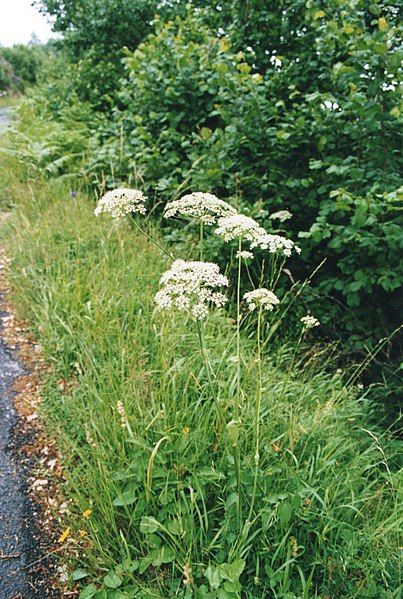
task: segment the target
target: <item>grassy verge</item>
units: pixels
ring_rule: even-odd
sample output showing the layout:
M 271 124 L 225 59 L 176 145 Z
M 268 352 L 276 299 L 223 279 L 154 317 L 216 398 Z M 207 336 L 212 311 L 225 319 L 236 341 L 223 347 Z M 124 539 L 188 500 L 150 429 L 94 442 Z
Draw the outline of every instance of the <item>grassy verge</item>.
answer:
M 252 332 L 242 336 L 243 399 L 240 419 L 229 429 L 218 419 L 194 323 L 178 316 L 156 315 L 153 300 L 159 277 L 169 264 L 156 248 L 127 224 L 116 225 L 93 218 L 91 201 L 80 194 L 72 198 L 62 180 L 27 182 L 18 177 L 18 167 L 10 158 L 3 160 L 2 198 L 11 198 L 14 211 L 5 239 L 12 261 L 10 272 L 16 307 L 29 320 L 54 370 L 47 383 L 43 415 L 50 431 L 58 440 L 68 482 L 64 491 L 71 504 L 63 526 L 71 531 L 67 541 L 74 550 L 74 577 L 85 587 L 81 597 L 115 598 L 146 597 L 264 598 L 353 597 L 393 598 L 399 595 L 398 529 L 401 516 L 397 503 L 398 476 L 393 445 L 386 435 L 368 428 L 368 406 L 355 388 L 345 387 L 339 374 L 325 371 L 322 351 L 300 360 L 289 374 L 294 348 L 287 346 L 266 351 L 263 362 L 260 437 L 261 460 L 254 490 L 255 417 L 259 372 Z M 206 334 L 207 357 L 216 374 L 215 395 L 226 424 L 231 418 L 230 397 L 236 381 L 234 325 L 223 312 L 208 319 Z

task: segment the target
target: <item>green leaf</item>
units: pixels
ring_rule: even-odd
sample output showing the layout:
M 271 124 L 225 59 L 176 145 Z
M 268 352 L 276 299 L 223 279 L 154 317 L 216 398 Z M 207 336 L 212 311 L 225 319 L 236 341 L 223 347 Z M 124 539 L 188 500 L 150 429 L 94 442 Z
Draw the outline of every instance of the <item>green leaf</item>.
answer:
M 71 576 L 73 581 L 77 581 L 82 579 L 86 577 L 88 575 L 87 572 L 81 569 L 77 569 L 73 571 Z
M 119 576 L 115 573 L 114 572 L 110 572 L 104 577 L 103 581 L 105 585 L 109 588 L 113 589 L 117 589 L 122 584 L 123 580 L 123 578 Z
M 159 522 L 153 517 L 145 516 L 141 519 L 140 526 L 140 531 L 144 534 L 149 534 L 153 533 L 157 531 L 160 525 Z
M 239 559 L 229 564 L 224 563 L 219 566 L 219 571 L 222 577 L 229 581 L 234 583 L 238 582 L 239 578 L 241 574 L 244 569 L 246 563 L 243 559 Z
M 287 526 L 291 518 L 292 512 L 292 508 L 290 503 L 288 502 L 283 502 L 278 508 L 278 514 L 280 522 L 282 526 Z
M 213 589 L 217 589 L 220 585 L 221 581 L 221 577 L 218 568 L 215 567 L 211 565 L 209 565 L 205 572 L 205 575 L 209 582 L 211 588 Z
M 91 599 L 97 592 L 97 587 L 93 584 L 89 584 L 80 592 L 79 599 Z
M 133 504 L 138 498 L 138 485 L 134 485 L 129 487 L 113 500 L 113 505 L 117 507 L 127 506 Z

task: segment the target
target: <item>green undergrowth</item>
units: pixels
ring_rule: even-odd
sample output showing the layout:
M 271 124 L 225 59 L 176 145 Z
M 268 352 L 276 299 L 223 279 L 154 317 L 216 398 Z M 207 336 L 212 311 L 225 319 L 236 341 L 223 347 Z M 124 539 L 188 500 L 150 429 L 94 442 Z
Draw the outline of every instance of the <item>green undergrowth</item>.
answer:
M 167 316 L 155 313 L 153 297 L 169 260 L 127 223 L 118 225 L 93 218 L 91 202 L 80 194 L 72 198 L 64 181 L 24 183 L 11 174 L 3 180 L 2 197 L 11 197 L 14 210 L 4 234 L 11 261 L 10 272 L 14 302 L 20 314 L 28 319 L 53 369 L 45 384 L 43 419 L 57 440 L 67 479 L 63 492 L 70 501 L 61 529 L 72 529 L 68 542 L 74 549 L 71 568 L 82 589 L 82 598 L 184 597 L 228 599 L 245 598 L 398 598 L 400 585 L 398 552 L 399 538 L 398 469 L 393 441 L 371 425 L 366 396 L 331 368 L 329 354 L 321 348 L 304 349 L 290 372 L 293 350 L 288 342 L 265 347 L 261 417 L 261 451 L 255 505 L 251 511 L 254 471 L 253 427 L 258 377 L 252 329 L 244 331 L 242 342 L 242 399 L 240 420 L 230 434 L 225 424 L 232 419 L 229 398 L 236 380 L 234 323 L 224 311 L 209 317 L 206 328 L 206 347 L 215 375 L 215 398 L 225 421 L 223 425 L 209 394 L 208 379 L 194 323 L 177 315 Z M 237 485 L 232 434 L 237 433 L 241 476 L 241 494 Z

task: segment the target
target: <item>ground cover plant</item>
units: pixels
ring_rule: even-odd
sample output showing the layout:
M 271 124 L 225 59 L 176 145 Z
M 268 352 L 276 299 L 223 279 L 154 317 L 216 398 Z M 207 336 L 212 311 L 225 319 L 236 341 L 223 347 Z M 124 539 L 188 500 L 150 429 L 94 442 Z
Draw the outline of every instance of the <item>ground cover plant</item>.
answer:
M 208 195 L 207 211 L 189 213 L 189 200 L 167 206 L 167 216 L 205 217 L 195 229 L 194 244 L 168 244 L 154 223 L 141 214 L 146 204 L 143 194 L 131 191 L 111 192 L 96 211 L 137 212 L 133 219 L 110 220 L 107 215 L 93 216 L 94 203 L 82 193 L 70 193 L 65 180 L 25 182 L 26 172 L 16 179 L 17 161 L 8 155 L 1 167 L 10 173 L 4 190 L 15 205 L 6 240 L 13 259 L 10 274 L 19 311 L 28 317 L 55 371 L 48 381 L 43 415 L 56 436 L 64 459 L 69 510 L 63 522 L 62 540 L 74 548 L 73 580 L 81 579 L 81 597 L 200 597 L 229 599 L 239 597 L 399 597 L 400 574 L 397 552 L 401 511 L 397 495 L 399 473 L 392 439 L 368 423 L 370 410 L 365 394 L 332 368 L 332 352 L 312 343 L 313 316 L 299 323 L 297 347 L 294 332 L 276 341 L 270 332 L 280 315 L 281 302 L 269 292 L 250 290 L 243 303 L 231 311 L 219 307 L 205 314 L 206 295 L 195 306 L 193 293 L 205 285 L 219 284 L 219 294 L 230 285 L 237 299 L 237 278 L 227 282 L 225 268 L 203 270 L 189 296 L 174 285 L 188 284 L 186 260 L 200 266 L 204 251 L 204 228 L 211 227 L 218 210 L 223 220 L 213 226 L 234 246 L 235 273 L 251 259 L 247 241 L 274 242 L 256 223 L 233 214 L 234 209 Z M 273 290 L 278 271 L 273 261 L 266 280 Z M 179 298 L 178 310 L 164 310 Z M 213 300 L 220 306 L 224 299 L 214 294 Z M 192 318 L 185 312 L 196 307 Z M 155 294 L 161 308 L 156 311 Z

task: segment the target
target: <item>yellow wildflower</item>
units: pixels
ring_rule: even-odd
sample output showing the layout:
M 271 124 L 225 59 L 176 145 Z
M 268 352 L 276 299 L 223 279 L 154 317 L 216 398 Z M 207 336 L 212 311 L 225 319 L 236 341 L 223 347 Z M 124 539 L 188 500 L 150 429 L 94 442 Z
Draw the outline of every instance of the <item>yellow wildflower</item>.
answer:
M 64 532 L 60 535 L 59 540 L 59 542 L 62 543 L 70 536 L 71 531 L 70 527 L 69 527 L 64 530 Z

